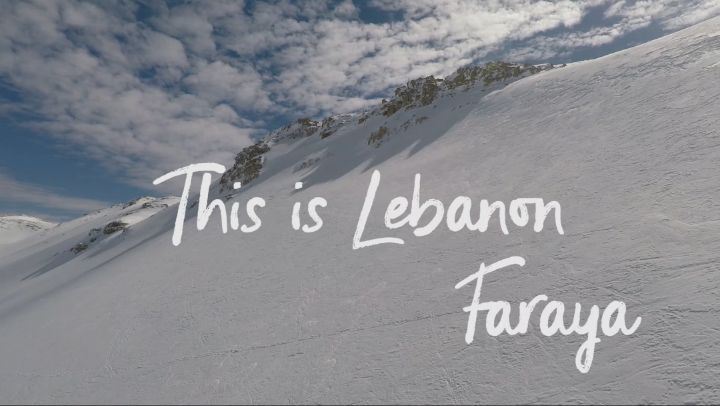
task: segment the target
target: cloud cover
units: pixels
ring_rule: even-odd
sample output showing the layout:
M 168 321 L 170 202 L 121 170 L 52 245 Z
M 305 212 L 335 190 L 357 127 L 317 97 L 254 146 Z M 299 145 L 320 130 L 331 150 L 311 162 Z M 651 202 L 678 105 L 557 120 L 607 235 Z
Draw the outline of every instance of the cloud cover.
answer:
M 0 169 L 0 199 L 0 203 L 20 203 L 37 207 L 62 211 L 65 212 L 88 212 L 109 206 L 108 202 L 101 201 L 93 199 L 80 198 L 69 196 L 49 190 L 43 187 L 20 181 L 14 178 Z M 24 213 L 29 214 L 27 210 L 32 208 L 27 206 Z
M 258 2 L 215 1 L 198 3 L 47 1 L 5 2 L 0 17 L 0 83 L 7 92 L 18 95 L 17 100 L 0 100 L 0 114 L 23 112 L 25 124 L 75 144 L 79 153 L 89 156 L 131 183 L 148 188 L 151 179 L 167 171 L 192 162 L 209 161 L 228 162 L 233 154 L 281 118 L 339 113 L 360 109 L 376 102 L 392 88 L 418 76 L 448 74 L 459 67 L 497 54 L 520 61 L 561 57 L 574 48 L 602 46 L 652 23 L 671 31 L 720 13 L 720 0 L 655 1 L 567 0 L 549 1 L 501 0 L 376 0 L 360 4 L 348 1 Z M 601 19 L 589 24 L 583 19 L 595 9 L 603 10 Z

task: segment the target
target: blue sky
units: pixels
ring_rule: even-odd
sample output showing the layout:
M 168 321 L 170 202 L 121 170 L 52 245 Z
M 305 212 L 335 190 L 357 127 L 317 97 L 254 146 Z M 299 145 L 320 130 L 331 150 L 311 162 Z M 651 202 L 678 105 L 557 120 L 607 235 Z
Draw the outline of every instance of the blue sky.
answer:
M 534 63 L 544 62 L 561 63 L 598 57 L 649 40 L 720 14 L 720 0 L 652 1 L 593 0 L 559 1 L 384 0 L 344 1 L 265 2 L 91 2 L 77 1 L 3 2 L 0 17 L 0 213 L 37 215 L 61 221 L 98 208 L 140 196 L 174 193 L 152 187 L 151 179 L 180 166 L 208 160 L 228 164 L 235 153 L 258 137 L 294 118 L 348 112 L 368 107 L 409 79 L 429 75 L 445 76 L 464 65 L 498 59 Z

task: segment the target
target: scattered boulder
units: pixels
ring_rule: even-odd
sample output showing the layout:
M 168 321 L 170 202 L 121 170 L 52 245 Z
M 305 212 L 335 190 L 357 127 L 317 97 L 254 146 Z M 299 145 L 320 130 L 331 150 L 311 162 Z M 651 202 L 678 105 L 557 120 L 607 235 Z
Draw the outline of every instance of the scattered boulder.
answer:
M 334 133 L 335 129 L 334 130 L 333 125 L 335 122 L 335 118 L 331 116 L 326 118 L 322 121 L 320 136 L 323 139 L 328 137 Z
M 320 161 L 321 157 L 317 157 L 313 158 L 310 158 L 297 165 L 294 169 L 293 172 L 297 172 L 311 167 L 313 166 Z
M 88 244 L 86 243 L 78 243 L 69 250 L 74 254 L 79 254 L 79 253 L 84 251 L 88 248 Z
M 301 118 L 272 132 L 266 137 L 266 143 L 277 142 L 287 139 L 291 140 L 308 137 L 314 134 L 320 127 L 320 123 L 309 118 Z
M 482 80 L 484 86 L 488 86 L 494 83 L 530 75 L 534 74 L 553 67 L 552 65 L 542 65 L 516 64 L 499 61 L 494 61 L 484 65 L 472 66 L 468 66 L 460 68 L 445 81 L 445 88 L 449 90 L 455 89 L 459 87 L 469 88 L 475 85 L 478 81 Z
M 231 188 L 233 183 L 239 181 L 244 185 L 248 183 L 259 176 L 263 165 L 263 154 L 270 150 L 269 145 L 265 142 L 261 141 L 244 149 L 236 155 L 234 165 L 221 176 L 220 183 L 222 188 Z
M 358 120 L 358 124 L 361 124 L 365 122 L 370 116 L 370 114 L 366 113 L 363 113 L 361 117 Z
M 382 142 L 388 133 L 388 128 L 384 126 L 381 126 L 378 130 L 370 134 L 370 136 L 368 139 L 368 145 L 373 145 L 377 148 Z
M 113 221 L 109 223 L 103 228 L 103 234 L 108 235 L 112 234 L 116 232 L 125 230 L 128 226 L 128 224 L 121 221 Z
M 381 108 L 383 115 L 390 116 L 402 109 L 406 109 L 413 107 L 425 106 L 431 104 L 435 99 L 440 89 L 439 83 L 442 83 L 442 79 L 437 79 L 432 76 L 412 80 L 405 85 L 394 90 L 395 97 L 390 100 L 383 103 Z
M 333 115 L 326 118 L 322 121 L 320 128 L 320 138 L 324 139 L 334 134 L 341 128 L 346 125 L 355 121 L 356 119 L 356 114 L 339 114 L 337 115 Z

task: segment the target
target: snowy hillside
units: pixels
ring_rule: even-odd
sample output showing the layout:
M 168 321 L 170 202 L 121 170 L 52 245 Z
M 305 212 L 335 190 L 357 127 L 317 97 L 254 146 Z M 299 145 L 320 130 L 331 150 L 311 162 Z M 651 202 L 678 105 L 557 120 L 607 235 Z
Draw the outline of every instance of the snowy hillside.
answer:
M 12 269 L 13 275 L 18 270 L 35 269 L 35 272 L 25 276 L 25 278 L 32 278 L 75 259 L 95 255 L 114 246 L 125 238 L 124 234 L 133 232 L 140 223 L 162 210 L 177 203 L 177 197 L 156 198 L 144 197 L 132 201 L 96 211 L 74 220 L 57 225 L 43 222 L 48 231 L 24 240 L 17 244 L 6 247 L 0 262 L 5 268 Z M 0 287 L 0 292 L 5 292 L 4 288 L 15 289 L 11 283 Z M 0 281 L 6 281 L 5 276 L 11 276 L 0 270 Z
M 456 87 L 448 84 L 459 76 L 410 83 L 375 110 L 320 121 L 301 120 L 243 152 L 213 191 L 240 206 L 240 224 L 249 222 L 243 207 L 252 196 L 264 197 L 263 227 L 251 234 L 231 229 L 224 235 L 216 212 L 202 232 L 189 217 L 180 247 L 171 244 L 177 206 L 147 208 L 142 202 L 107 209 L 57 227 L 0 259 L 0 399 L 5 402 L 363 403 L 579 403 L 719 402 L 720 345 L 717 301 L 720 284 L 720 148 L 720 18 L 716 18 L 658 40 L 598 59 L 491 80 L 478 79 Z M 528 264 L 486 276 L 483 300 L 506 300 L 514 305 L 542 293 L 562 302 L 605 305 L 612 299 L 624 300 L 630 315 L 644 318 L 640 329 L 631 336 L 601 337 L 590 373 L 576 371 L 573 357 L 583 337 L 540 335 L 535 315 L 527 335 L 490 337 L 480 326 L 471 345 L 464 340 L 472 288 L 453 289 L 483 262 L 490 263 L 513 255 L 523 255 Z M 540 234 L 529 228 L 511 228 L 505 236 L 495 221 L 486 232 L 449 232 L 444 226 L 426 237 L 415 237 L 409 225 L 392 231 L 383 226 L 383 211 L 394 196 L 412 196 L 414 174 L 422 173 L 421 201 L 432 197 L 448 204 L 455 195 L 506 202 L 518 197 L 536 196 L 562 203 L 563 236 L 550 225 Z M 376 168 L 382 175 L 365 237 L 403 237 L 405 245 L 387 244 L 352 250 L 352 239 L 371 174 Z M 316 196 L 326 197 L 329 206 L 320 210 L 325 224 L 317 233 L 295 232 L 289 224 L 292 205 Z
M 56 224 L 35 217 L 22 215 L 20 216 L 0 216 L 0 245 L 12 243 L 19 241 L 37 233 L 47 230 L 55 226 Z

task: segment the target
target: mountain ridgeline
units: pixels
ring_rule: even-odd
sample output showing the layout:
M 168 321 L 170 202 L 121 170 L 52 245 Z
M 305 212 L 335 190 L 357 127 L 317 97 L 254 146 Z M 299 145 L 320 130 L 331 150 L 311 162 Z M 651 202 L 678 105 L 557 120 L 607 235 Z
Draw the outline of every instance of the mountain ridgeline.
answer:
M 220 179 L 221 190 L 230 190 L 236 181 L 245 185 L 259 176 L 263 166 L 264 156 L 274 144 L 318 135 L 322 139 L 328 138 L 345 126 L 364 124 L 371 117 L 385 118 L 376 128 L 369 128 L 367 144 L 374 147 L 379 147 L 385 139 L 393 134 L 406 130 L 412 125 L 418 125 L 429 118 L 423 115 L 401 123 L 398 128 L 392 129 L 387 122 L 399 112 L 430 105 L 441 98 L 451 96 L 455 93 L 480 86 L 489 91 L 498 89 L 516 80 L 558 67 L 552 64 L 533 65 L 494 61 L 487 64 L 462 67 L 446 78 L 439 78 L 429 76 L 412 80 L 394 90 L 393 97 L 382 100 L 381 104 L 370 110 L 356 113 L 333 115 L 318 121 L 308 118 L 301 118 L 274 131 L 256 143 L 245 148 L 236 155 L 234 164 Z

